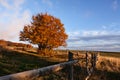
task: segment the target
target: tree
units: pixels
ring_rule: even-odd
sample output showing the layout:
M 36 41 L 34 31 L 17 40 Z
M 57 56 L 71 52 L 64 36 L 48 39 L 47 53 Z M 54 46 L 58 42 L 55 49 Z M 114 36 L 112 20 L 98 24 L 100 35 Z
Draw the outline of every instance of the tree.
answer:
M 56 48 L 60 46 L 66 46 L 66 40 L 68 37 L 68 36 L 65 32 L 64 24 L 61 23 L 60 19 L 57 18 L 53 16 L 46 13 L 45 14 L 41 13 L 42 14 L 39 14 L 35 16 L 32 17 L 32 21 L 31 24 L 24 26 L 24 27 L 23 31 L 20 31 L 20 41 L 27 41 L 33 44 L 37 44 L 38 46 L 38 53 L 42 53 L 46 51 L 47 50 L 53 50 L 53 48 Z

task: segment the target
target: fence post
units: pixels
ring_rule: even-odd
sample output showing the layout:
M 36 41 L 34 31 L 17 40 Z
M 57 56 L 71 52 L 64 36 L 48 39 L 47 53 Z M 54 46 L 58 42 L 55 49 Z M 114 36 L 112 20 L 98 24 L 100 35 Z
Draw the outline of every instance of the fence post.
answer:
M 73 64 L 69 65 L 68 66 L 68 80 L 73 80 Z M 68 55 L 68 61 L 72 61 L 73 59 L 73 53 L 69 52 Z
M 86 74 L 88 74 L 88 54 L 86 50 L 86 57 L 85 55 L 86 65 Z
M 97 56 L 95 52 L 93 55 L 93 62 L 94 60 L 93 64 L 93 68 L 95 71 L 96 67 Z
M 91 63 L 93 71 L 95 71 L 96 67 L 96 65 L 97 55 L 94 53 L 92 53 L 91 56 Z

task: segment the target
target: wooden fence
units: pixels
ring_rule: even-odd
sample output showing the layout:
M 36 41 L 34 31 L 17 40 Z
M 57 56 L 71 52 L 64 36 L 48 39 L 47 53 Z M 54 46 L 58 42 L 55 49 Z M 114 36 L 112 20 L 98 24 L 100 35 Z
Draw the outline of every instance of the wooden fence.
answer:
M 14 74 L 12 74 L 0 77 L 0 80 L 33 80 L 38 77 L 43 76 L 47 74 L 50 74 L 52 72 L 56 72 L 61 70 L 67 66 L 68 70 L 69 70 L 68 73 L 68 80 L 74 80 L 73 77 L 73 73 L 74 75 L 73 70 L 73 64 L 77 63 L 79 60 L 74 60 L 73 57 L 73 53 L 69 52 L 68 57 L 68 61 L 66 62 L 61 63 L 54 65 L 49 66 L 37 69 L 26 71 Z M 84 58 L 86 61 L 86 70 L 88 74 L 88 79 L 89 77 L 91 74 L 92 73 L 88 70 L 91 70 L 87 68 L 89 62 L 88 59 L 88 55 L 86 52 L 86 57 Z M 96 64 L 95 65 L 96 58 L 95 54 L 91 54 L 91 59 L 92 69 L 94 69 Z
M 71 69 L 68 70 L 70 71 L 68 75 L 68 80 L 73 80 L 73 71 L 72 64 L 76 63 L 79 61 L 77 60 L 73 60 L 73 55 L 70 51 L 68 57 L 68 59 L 69 57 L 68 62 L 64 62 L 59 64 L 49 66 L 38 69 L 31 70 L 18 73 L 4 76 L 0 77 L 0 80 L 33 80 L 34 78 L 42 76 L 48 74 L 52 72 L 55 72 L 60 70 L 67 66 Z

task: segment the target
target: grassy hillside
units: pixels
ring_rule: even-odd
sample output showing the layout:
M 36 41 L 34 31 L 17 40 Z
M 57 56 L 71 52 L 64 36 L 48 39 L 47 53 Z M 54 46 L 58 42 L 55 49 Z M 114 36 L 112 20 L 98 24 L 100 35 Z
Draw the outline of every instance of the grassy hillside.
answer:
M 63 50 L 62 52 L 62 50 L 58 51 L 60 50 L 55 51 L 55 52 L 54 56 L 45 56 L 39 55 L 37 54 L 35 49 L 32 48 L 28 49 L 22 49 L 18 47 L 12 47 L 8 46 L 10 47 L 0 47 L 0 76 L 3 76 L 9 74 L 20 72 L 33 69 L 39 68 L 50 65 L 58 63 L 62 61 L 67 61 L 67 51 Z M 97 69 L 91 77 L 90 80 L 120 80 L 120 55 L 119 53 L 107 52 L 99 52 L 101 56 L 99 56 L 99 58 L 97 62 L 97 66 L 96 67 Z M 74 70 L 74 76 L 75 80 L 85 80 L 86 74 L 85 62 L 84 60 L 80 60 L 80 62 L 76 64 L 75 63 Z M 66 80 L 68 71 L 67 69 L 63 69 L 62 71 L 51 74 L 47 76 L 45 76 L 43 80 Z M 74 58 L 83 58 L 85 57 L 84 53 L 87 51 L 78 51 L 72 50 L 71 52 L 75 53 L 74 54 Z M 96 52 L 90 51 L 88 52 L 91 53 L 98 53 Z
M 58 62 L 53 62 L 48 59 L 50 58 L 46 59 L 44 57 L 40 57 L 35 55 L 31 55 L 34 53 L 27 53 L 20 51 L 22 52 L 18 51 L 5 49 L 2 48 L 0 51 L 0 76 L 6 75 L 8 74 L 15 73 L 27 70 L 29 70 L 42 67 L 57 63 Z

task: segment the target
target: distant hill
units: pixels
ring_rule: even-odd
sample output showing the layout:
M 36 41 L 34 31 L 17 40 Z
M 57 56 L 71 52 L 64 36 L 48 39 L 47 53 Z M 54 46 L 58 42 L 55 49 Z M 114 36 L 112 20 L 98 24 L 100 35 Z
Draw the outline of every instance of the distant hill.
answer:
M 0 46 L 7 47 L 5 46 L 18 47 L 31 48 L 33 48 L 33 46 L 29 44 L 18 43 L 9 41 L 4 40 L 0 40 Z

